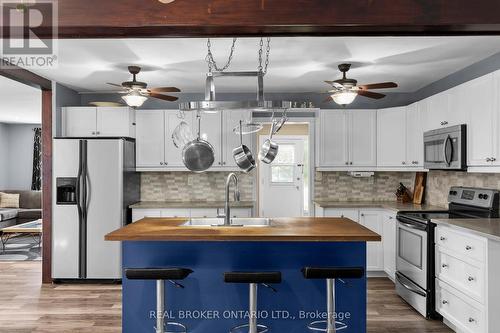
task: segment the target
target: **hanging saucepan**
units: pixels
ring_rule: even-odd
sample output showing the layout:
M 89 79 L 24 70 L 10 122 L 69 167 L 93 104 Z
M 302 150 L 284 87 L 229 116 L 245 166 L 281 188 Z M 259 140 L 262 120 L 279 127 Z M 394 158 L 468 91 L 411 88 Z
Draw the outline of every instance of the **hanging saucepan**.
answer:
M 278 144 L 272 140 L 272 137 L 275 132 L 276 122 L 277 121 L 273 120 L 271 126 L 270 134 L 268 139 L 264 142 L 259 152 L 259 159 L 263 162 L 267 164 L 269 164 L 273 162 L 278 153 Z
M 197 138 L 193 140 L 184 146 L 182 154 L 183 164 L 190 170 L 196 172 L 202 172 L 210 168 L 214 161 L 214 150 L 212 145 L 208 142 L 200 138 L 201 119 L 199 115 L 197 115 L 198 125 L 198 133 Z
M 242 127 L 242 122 L 240 119 L 239 124 L 240 146 L 234 149 L 233 150 L 233 156 L 236 163 L 239 168 L 246 173 L 250 171 L 255 168 L 255 161 L 250 150 L 247 146 L 243 144 L 242 138 L 243 134 Z

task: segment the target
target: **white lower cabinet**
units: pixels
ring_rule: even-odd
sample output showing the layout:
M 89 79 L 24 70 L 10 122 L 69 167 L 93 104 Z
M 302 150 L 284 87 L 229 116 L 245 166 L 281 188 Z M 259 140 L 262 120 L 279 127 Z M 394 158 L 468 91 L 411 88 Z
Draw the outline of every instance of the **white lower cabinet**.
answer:
M 394 216 L 393 212 L 380 209 L 337 208 L 326 208 L 316 207 L 317 216 L 332 217 L 342 217 L 347 218 L 359 223 L 382 236 L 382 242 L 367 242 L 367 271 L 377 272 L 381 272 L 385 271 L 394 280 L 395 268 L 395 220 L 393 223 L 393 232 L 389 231 L 387 237 L 386 234 L 386 216 L 390 215 Z M 386 260 L 390 268 L 388 270 L 385 265 Z M 386 246 L 386 237 L 388 241 Z
M 436 232 L 436 309 L 443 317 L 445 323 L 457 332 L 464 333 L 496 333 L 500 331 L 500 319 L 498 315 L 500 308 L 500 288 L 497 282 L 500 271 L 500 243 L 471 233 L 446 226 L 438 225 Z
M 391 280 L 395 281 L 396 263 L 396 214 L 393 212 L 384 212 L 383 215 L 383 230 L 382 234 L 383 242 L 383 254 L 384 270 L 387 274 Z
M 201 218 L 212 218 L 217 217 L 218 213 L 218 208 L 173 208 L 155 209 L 151 209 L 133 208 L 132 211 L 132 222 L 135 222 L 146 217 L 169 217 L 190 218 L 194 217 Z M 252 217 L 252 208 L 242 207 L 236 208 L 231 208 L 230 213 L 231 217 Z M 223 213 L 222 206 L 219 213 Z

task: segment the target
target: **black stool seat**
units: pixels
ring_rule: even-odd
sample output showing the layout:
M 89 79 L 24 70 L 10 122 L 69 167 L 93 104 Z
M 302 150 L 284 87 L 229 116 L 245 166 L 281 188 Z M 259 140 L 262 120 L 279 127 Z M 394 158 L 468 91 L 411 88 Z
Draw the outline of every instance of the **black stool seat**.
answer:
M 229 283 L 245 283 L 249 284 L 253 283 L 258 284 L 262 283 L 266 284 L 281 283 L 281 272 L 224 272 L 224 282 Z
M 151 280 L 182 280 L 186 278 L 190 274 L 194 272 L 190 269 L 184 268 L 129 268 L 125 269 L 125 274 L 128 279 Z
M 304 278 L 309 279 L 332 279 L 343 278 L 347 279 L 352 278 L 359 278 L 363 277 L 364 273 L 364 269 L 361 267 L 303 267 L 302 271 Z

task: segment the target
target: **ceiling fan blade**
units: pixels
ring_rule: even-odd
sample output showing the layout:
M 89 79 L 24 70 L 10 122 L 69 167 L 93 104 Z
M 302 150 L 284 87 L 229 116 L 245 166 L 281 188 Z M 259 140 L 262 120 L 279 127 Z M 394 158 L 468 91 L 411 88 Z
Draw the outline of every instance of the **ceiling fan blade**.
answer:
M 146 94 L 151 97 L 160 99 L 168 101 L 174 101 L 178 100 L 178 97 L 171 96 L 167 95 L 160 94 L 152 92 Z
M 361 85 L 357 86 L 361 89 L 366 90 L 375 89 L 394 88 L 398 87 L 398 85 L 396 83 L 392 82 L 385 82 L 381 83 L 378 83 Z
M 358 90 L 357 93 L 359 95 L 370 98 L 375 99 L 380 99 L 386 96 L 386 95 L 379 93 L 377 93 L 365 90 Z
M 157 93 L 164 92 L 181 92 L 181 90 L 179 88 L 175 87 L 154 87 L 156 88 L 151 88 L 147 89 L 151 92 L 155 92 Z
M 120 84 L 111 83 L 107 82 L 108 85 L 114 86 L 122 88 L 124 87 Z

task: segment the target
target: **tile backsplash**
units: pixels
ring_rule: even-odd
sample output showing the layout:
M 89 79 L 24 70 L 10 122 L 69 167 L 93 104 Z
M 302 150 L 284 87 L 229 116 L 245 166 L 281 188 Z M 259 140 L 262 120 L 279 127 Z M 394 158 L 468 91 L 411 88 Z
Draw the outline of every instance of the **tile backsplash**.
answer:
M 358 178 L 352 177 L 346 172 L 315 172 L 315 193 L 314 198 L 318 200 L 337 201 L 396 201 L 395 192 L 400 182 L 411 189 L 414 185 L 415 173 L 411 172 L 376 172 L 373 177 L 363 178 Z
M 204 173 L 182 172 L 149 172 L 141 174 L 141 201 L 179 201 L 183 202 L 190 201 L 224 201 L 225 183 L 228 172 L 208 172 Z M 252 174 L 238 173 L 239 183 L 239 187 L 242 201 L 252 201 L 253 197 L 254 179 Z
M 500 174 L 496 173 L 472 173 L 448 171 L 434 171 L 429 172 L 427 177 L 426 202 L 440 206 L 447 206 L 447 197 L 450 186 L 462 186 L 479 187 L 496 189 L 500 189 Z

